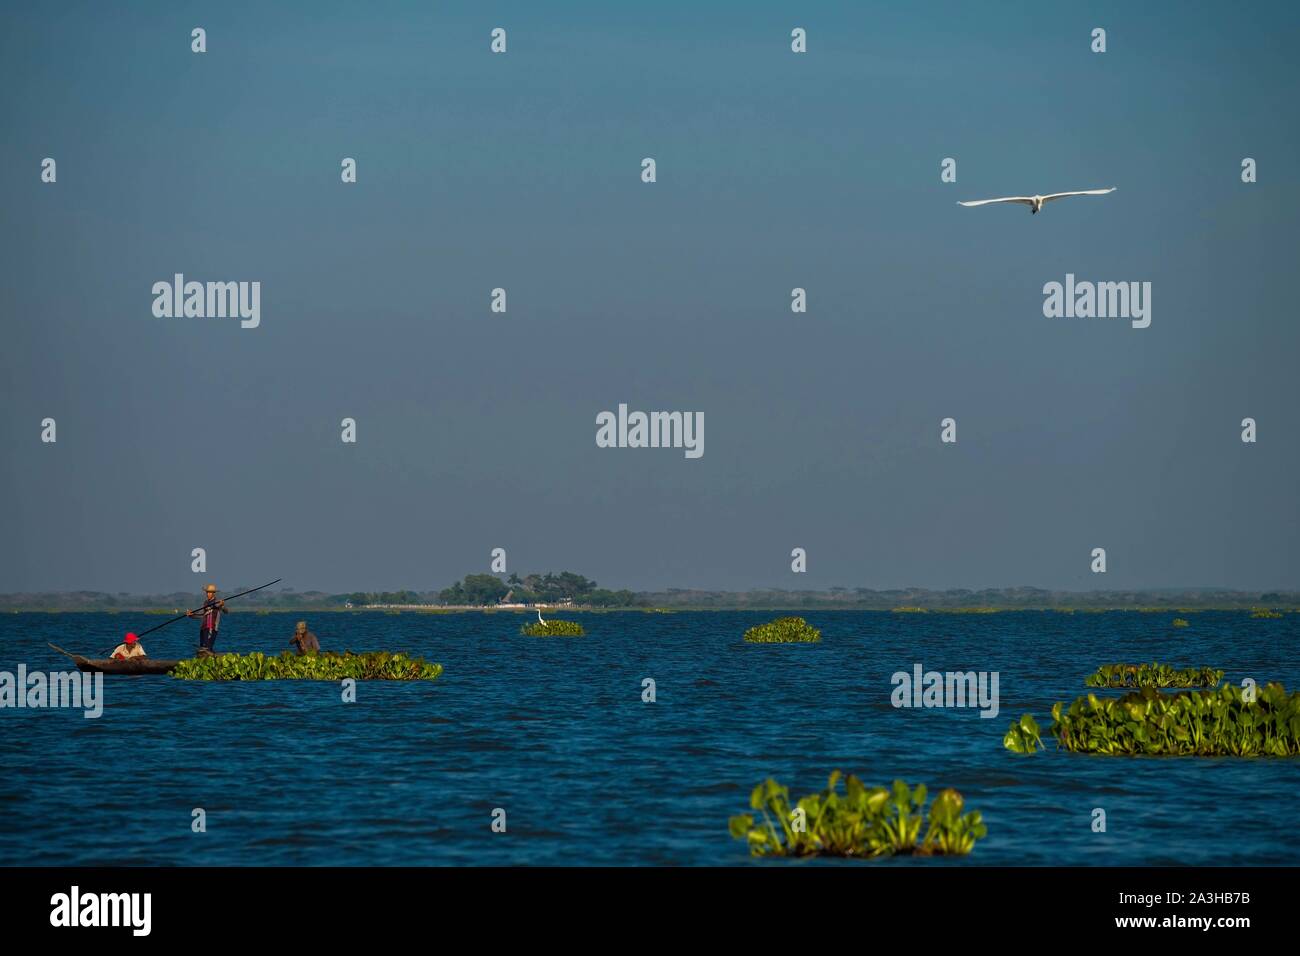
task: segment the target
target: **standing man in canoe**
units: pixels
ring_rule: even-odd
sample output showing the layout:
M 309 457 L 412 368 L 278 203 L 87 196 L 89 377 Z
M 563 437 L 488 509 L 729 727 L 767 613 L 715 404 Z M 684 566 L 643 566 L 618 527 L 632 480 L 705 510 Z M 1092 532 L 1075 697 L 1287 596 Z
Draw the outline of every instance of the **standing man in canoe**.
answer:
M 142 658 L 147 656 L 135 633 L 129 631 L 125 636 L 124 642 L 116 647 L 110 656 L 114 660 L 126 660 L 134 658 Z
M 217 587 L 213 584 L 208 584 L 205 589 L 206 602 L 198 609 L 185 612 L 186 616 L 192 618 L 201 615 L 201 624 L 199 642 L 199 652 L 213 653 L 221 616 L 227 613 L 224 601 L 217 598 Z

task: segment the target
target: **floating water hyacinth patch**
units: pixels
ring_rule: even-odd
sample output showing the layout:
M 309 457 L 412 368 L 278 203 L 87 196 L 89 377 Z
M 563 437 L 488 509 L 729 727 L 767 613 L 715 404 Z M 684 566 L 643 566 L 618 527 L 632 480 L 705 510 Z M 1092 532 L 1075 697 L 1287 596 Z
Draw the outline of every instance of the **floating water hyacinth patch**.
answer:
M 838 769 L 831 774 L 825 791 L 802 798 L 791 808 L 788 789 L 770 778 L 752 791 L 750 807 L 763 816 L 759 823 L 751 813 L 731 817 L 728 830 L 735 839 L 746 839 L 752 856 L 804 856 L 874 857 L 897 855 L 966 855 L 988 831 L 978 810 L 963 814 L 964 799 L 955 789 L 944 790 L 930 803 L 928 816 L 923 812 L 928 790 L 923 784 L 911 789 L 903 780 L 895 780 L 891 789 L 866 787 L 853 774 L 844 779 L 846 793 L 838 792 L 842 774 Z
M 1091 693 L 1067 706 L 1061 702 L 1053 705 L 1050 732 L 1060 749 L 1081 753 L 1112 755 L 1191 755 L 1196 756 L 1283 757 L 1300 755 L 1300 693 L 1288 694 L 1280 684 L 1269 684 L 1249 700 L 1242 689 L 1229 684 L 1210 690 L 1196 690 L 1165 694 L 1149 687 L 1115 698 L 1100 698 Z M 1016 752 L 1033 752 L 1021 748 L 1022 741 L 1009 731 L 1003 745 Z
M 285 679 L 335 681 L 350 678 L 356 680 L 397 680 L 408 681 L 433 680 L 442 674 L 443 666 L 399 653 L 379 652 L 357 654 L 328 652 L 299 655 L 287 651 L 277 656 L 267 656 L 258 652 L 246 655 L 234 654 L 219 654 L 180 661 L 171 673 L 172 678 L 191 680 L 222 681 L 252 681 Z
M 1041 733 L 1039 725 L 1030 714 L 1024 714 L 1019 721 L 1011 725 L 1003 741 L 1005 748 L 1015 753 L 1030 754 L 1042 748 Z
M 1279 619 L 1283 617 L 1282 612 L 1269 609 L 1253 609 L 1251 616 L 1252 618 L 1261 619 Z
M 1208 667 L 1176 669 L 1168 665 L 1153 663 L 1140 665 L 1120 664 L 1105 665 L 1085 679 L 1085 686 L 1109 688 L 1137 688 L 1146 687 L 1169 688 L 1205 688 L 1217 686 L 1223 677 L 1223 670 Z
M 522 627 L 521 633 L 528 636 L 583 636 L 585 631 L 582 625 L 573 621 L 554 619 L 549 621 L 528 623 Z
M 821 638 L 820 630 L 812 627 L 803 618 L 791 616 L 777 619 L 773 621 L 751 627 L 744 633 L 744 641 L 754 643 L 785 643 L 818 642 Z
M 1184 628 L 1189 626 L 1189 622 L 1185 619 L 1181 618 L 1175 618 L 1172 623 L 1172 626 L 1176 628 Z

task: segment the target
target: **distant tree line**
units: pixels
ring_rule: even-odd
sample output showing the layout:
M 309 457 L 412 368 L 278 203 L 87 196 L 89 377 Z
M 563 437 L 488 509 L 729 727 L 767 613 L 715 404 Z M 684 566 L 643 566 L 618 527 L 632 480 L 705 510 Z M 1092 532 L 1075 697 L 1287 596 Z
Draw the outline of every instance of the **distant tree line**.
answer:
M 350 603 L 357 607 L 370 604 L 403 604 L 408 605 L 415 604 L 434 603 L 426 597 L 412 590 L 403 590 L 392 592 L 387 591 L 379 592 L 356 592 L 335 596 L 335 602 L 340 603 Z
M 1222 609 L 1264 606 L 1300 609 L 1300 591 L 1255 592 L 1214 589 L 1167 589 L 1156 591 L 1058 591 L 1026 587 L 998 589 L 933 591 L 921 588 L 882 590 L 836 587 L 821 591 L 767 589 L 738 592 L 672 588 L 661 591 L 608 591 L 580 574 L 561 572 L 502 579 L 490 574 L 472 574 L 444 590 L 329 593 L 314 590 L 270 589 L 241 597 L 230 606 L 233 611 L 341 608 L 345 605 L 392 604 L 430 605 L 439 603 L 478 606 L 500 603 L 508 594 L 511 602 L 557 604 L 566 600 L 587 607 L 628 607 L 736 609 L 890 609 L 915 606 L 936 610 L 987 607 L 1005 608 L 1154 609 Z M 79 611 L 115 613 L 151 609 L 168 611 L 199 605 L 204 597 L 195 588 L 167 593 L 145 594 L 93 591 L 0 593 L 0 611 Z M 258 583 L 219 579 L 223 594 L 232 594 Z
M 504 580 L 490 574 L 471 574 L 438 593 L 439 603 L 455 605 L 488 605 L 500 603 L 508 597 L 511 603 L 537 603 L 556 604 L 568 601 L 576 605 L 601 607 L 636 606 L 645 603 L 633 592 L 627 589 L 615 591 L 599 588 L 596 582 L 576 573 L 566 571 L 558 573 L 531 574 L 521 577 L 514 573 Z

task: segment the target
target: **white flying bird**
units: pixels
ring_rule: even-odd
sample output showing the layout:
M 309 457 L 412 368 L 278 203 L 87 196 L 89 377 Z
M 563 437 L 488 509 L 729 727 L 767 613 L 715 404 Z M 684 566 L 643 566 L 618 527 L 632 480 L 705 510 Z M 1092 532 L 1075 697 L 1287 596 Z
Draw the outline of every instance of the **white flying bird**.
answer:
M 998 198 L 975 201 L 964 201 L 957 204 L 964 206 L 971 207 L 997 203 L 1017 203 L 1030 206 L 1031 214 L 1035 214 L 1048 202 L 1070 196 L 1095 195 L 1105 195 L 1116 190 L 1114 186 L 1106 189 L 1099 189 L 1065 192 L 1043 195 Z

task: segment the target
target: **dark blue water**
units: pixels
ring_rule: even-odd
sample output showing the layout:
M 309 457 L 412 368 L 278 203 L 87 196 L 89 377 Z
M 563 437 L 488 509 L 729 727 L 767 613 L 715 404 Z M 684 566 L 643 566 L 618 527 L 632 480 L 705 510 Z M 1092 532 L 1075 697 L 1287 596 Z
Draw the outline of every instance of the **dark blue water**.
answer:
M 585 639 L 523 638 L 517 615 L 328 614 L 308 617 L 325 648 L 406 650 L 445 664 L 444 676 L 427 684 L 361 683 L 356 704 L 341 703 L 339 685 L 326 683 L 189 683 L 166 678 L 106 678 L 104 716 L 88 721 L 77 711 L 0 710 L 0 864 L 750 864 L 744 844 L 727 835 L 728 816 L 745 811 L 751 786 L 771 774 L 801 795 L 821 788 L 833 767 L 884 785 L 896 777 L 959 790 L 986 816 L 990 834 L 965 861 L 930 860 L 922 864 L 1293 864 L 1300 860 L 1300 832 L 1288 817 L 1300 780 L 1300 759 L 1102 758 L 1046 751 L 1028 758 L 1007 753 L 1000 742 L 1010 721 L 1030 709 L 1045 723 L 1051 703 L 1083 693 L 1082 680 L 1098 664 L 1124 660 L 1223 666 L 1234 683 L 1245 677 L 1300 687 L 1299 616 L 1254 621 L 1244 612 L 1188 613 L 1189 629 L 1171 629 L 1172 614 L 1005 613 L 978 615 L 802 612 L 824 635 L 820 645 L 750 646 L 740 640 L 745 628 L 775 613 L 584 614 Z M 44 642 L 95 652 L 157 617 L 11 614 L 0 617 L 0 670 L 65 668 Z M 890 676 L 916 662 L 928 669 L 999 671 L 1002 713 L 983 720 L 976 710 L 893 709 Z M 223 625 L 219 651 L 279 650 L 299 615 L 231 614 Z M 188 656 L 194 636 L 188 621 L 145 641 L 152 656 Z M 207 833 L 190 832 L 194 807 L 207 813 Z M 506 810 L 507 833 L 490 831 L 492 810 Z M 1107 811 L 1107 833 L 1090 829 L 1095 807 Z M 657 703 L 642 703 L 642 681 L 656 680 Z

